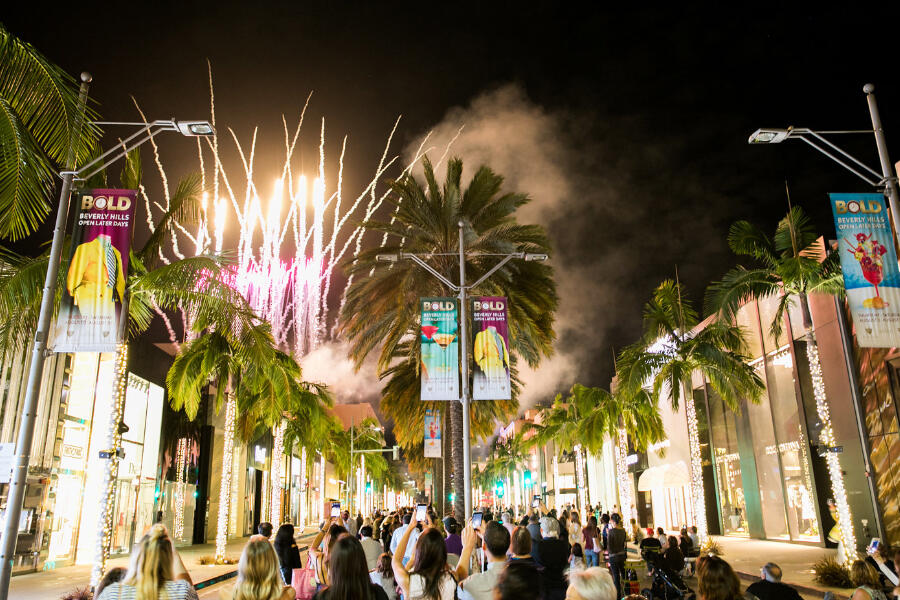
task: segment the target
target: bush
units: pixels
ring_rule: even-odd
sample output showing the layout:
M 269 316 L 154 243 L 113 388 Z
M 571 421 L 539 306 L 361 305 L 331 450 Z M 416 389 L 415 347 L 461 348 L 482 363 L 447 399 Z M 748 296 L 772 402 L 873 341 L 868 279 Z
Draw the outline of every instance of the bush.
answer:
M 824 556 L 812 565 L 815 573 L 814 580 L 819 583 L 831 587 L 852 588 L 853 586 L 850 580 L 850 574 L 848 568 L 830 556 Z
M 708 537 L 706 542 L 700 546 L 700 556 L 712 554 L 720 557 L 724 555 L 723 547 L 711 537 Z
M 76 588 L 71 591 L 66 593 L 61 596 L 59 600 L 92 600 L 93 594 L 88 586 L 83 588 Z

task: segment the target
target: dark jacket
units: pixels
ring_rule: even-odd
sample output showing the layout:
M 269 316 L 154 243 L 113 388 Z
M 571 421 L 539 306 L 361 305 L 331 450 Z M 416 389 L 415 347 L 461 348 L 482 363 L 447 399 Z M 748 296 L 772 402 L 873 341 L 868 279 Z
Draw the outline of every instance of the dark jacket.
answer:
M 296 544 L 292 542 L 288 548 L 277 543 L 273 545 L 279 560 L 280 566 L 283 569 L 287 569 L 302 568 L 302 566 L 298 548 Z
M 533 543 L 532 548 L 532 556 L 535 562 L 543 568 L 543 580 L 546 599 L 551 600 L 557 598 L 564 598 L 567 586 L 565 571 L 569 568 L 568 560 L 570 553 L 570 547 L 568 541 L 557 538 L 544 538 Z

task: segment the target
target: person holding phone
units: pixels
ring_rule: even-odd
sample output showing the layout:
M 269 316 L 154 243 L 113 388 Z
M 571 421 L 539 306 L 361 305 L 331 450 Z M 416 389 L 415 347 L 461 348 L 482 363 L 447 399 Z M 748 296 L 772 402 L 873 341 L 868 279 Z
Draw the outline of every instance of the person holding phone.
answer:
M 510 546 L 510 535 L 507 529 L 499 523 L 494 521 L 487 523 L 481 536 L 483 548 L 488 560 L 487 568 L 484 572 L 468 575 L 468 559 L 464 563 L 461 559 L 457 569 L 457 574 L 460 579 L 457 596 L 459 600 L 493 600 L 493 591 L 497 584 L 498 579 L 506 563 L 506 554 Z
M 444 541 L 439 532 L 433 525 L 430 517 L 426 513 L 422 531 L 407 561 L 403 560 L 414 528 L 411 524 L 407 526 L 397 546 L 397 550 L 392 559 L 392 564 L 396 580 L 402 591 L 405 599 L 412 600 L 454 600 L 457 580 L 447 563 L 447 554 Z M 469 562 L 465 546 L 460 561 L 461 566 L 464 558 Z
M 401 556 L 404 563 L 408 562 L 420 534 L 415 524 L 411 524 L 413 515 L 408 513 L 403 516 L 402 525 L 393 532 L 390 547 L 392 555 L 397 556 L 399 549 L 399 545 L 401 540 L 408 530 L 410 532 L 409 541 L 404 548 L 404 552 Z

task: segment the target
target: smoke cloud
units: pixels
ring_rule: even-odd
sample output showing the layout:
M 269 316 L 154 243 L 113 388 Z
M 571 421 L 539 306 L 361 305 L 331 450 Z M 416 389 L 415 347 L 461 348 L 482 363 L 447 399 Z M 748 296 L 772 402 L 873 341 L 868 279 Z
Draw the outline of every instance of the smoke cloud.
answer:
M 326 384 L 333 395 L 337 404 L 352 404 L 366 402 L 371 403 L 380 417 L 378 402 L 381 385 L 376 374 L 375 357 L 370 355 L 357 372 L 354 367 L 353 361 L 348 357 L 350 348 L 346 341 L 328 341 L 301 359 L 304 380 Z

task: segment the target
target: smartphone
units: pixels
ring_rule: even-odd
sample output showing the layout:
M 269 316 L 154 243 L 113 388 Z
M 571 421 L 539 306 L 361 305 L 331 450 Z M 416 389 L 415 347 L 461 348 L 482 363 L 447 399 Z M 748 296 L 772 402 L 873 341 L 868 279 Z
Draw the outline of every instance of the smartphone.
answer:
M 426 518 L 427 512 L 427 504 L 417 504 L 416 512 L 415 517 L 417 522 L 424 522 Z
M 474 529 L 478 529 L 481 527 L 483 518 L 483 512 L 479 511 L 473 512 L 472 521 L 472 526 Z
M 332 503 L 331 512 L 331 517 L 339 517 L 341 513 L 340 506 L 340 502 L 334 502 Z
M 541 496 L 537 495 L 533 496 L 532 508 L 539 508 L 541 500 Z
M 880 538 L 872 538 L 867 548 L 867 554 L 871 555 L 876 553 L 880 545 Z

